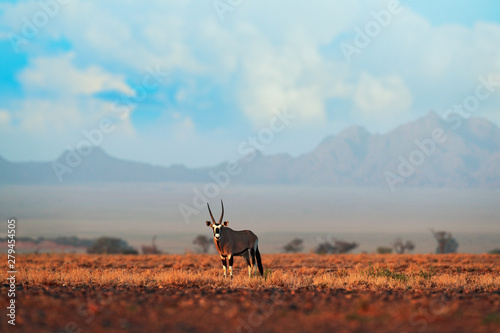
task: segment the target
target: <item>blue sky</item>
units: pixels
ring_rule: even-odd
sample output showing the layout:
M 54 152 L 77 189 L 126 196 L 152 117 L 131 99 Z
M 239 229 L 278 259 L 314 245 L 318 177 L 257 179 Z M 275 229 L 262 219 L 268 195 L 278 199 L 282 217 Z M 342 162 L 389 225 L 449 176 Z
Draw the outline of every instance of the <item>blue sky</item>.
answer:
M 287 153 L 295 156 L 312 150 L 325 136 L 338 133 L 347 126 L 362 125 L 372 132 L 384 132 L 433 110 L 440 114 L 474 93 L 481 77 L 500 77 L 500 1 L 403 1 L 399 3 L 375 0 L 363 1 L 241 1 L 234 7 L 227 1 L 105 1 L 45 0 L 39 1 L 0 1 L 0 155 L 12 161 L 44 161 L 56 159 L 65 149 L 74 149 L 87 137 L 82 133 L 98 129 L 102 118 L 111 118 L 115 123 L 114 131 L 103 135 L 100 145 L 113 156 L 163 165 L 207 166 L 239 157 L 238 145 L 269 127 L 275 113 L 285 109 L 295 117 L 284 130 L 274 133 L 273 140 L 264 145 L 264 154 Z M 500 92 L 499 88 L 473 112 L 500 125 Z M 358 45 L 360 31 L 371 35 Z M 356 47 L 356 52 L 346 55 L 346 47 Z

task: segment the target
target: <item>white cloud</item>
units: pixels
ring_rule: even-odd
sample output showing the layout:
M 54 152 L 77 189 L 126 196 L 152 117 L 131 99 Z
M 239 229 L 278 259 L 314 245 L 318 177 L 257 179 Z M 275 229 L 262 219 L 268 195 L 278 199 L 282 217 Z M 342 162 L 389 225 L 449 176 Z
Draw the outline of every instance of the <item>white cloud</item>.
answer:
M 353 96 L 355 105 L 362 115 L 369 118 L 391 116 L 391 115 L 404 113 L 409 111 L 412 101 L 412 97 L 411 93 L 400 77 L 394 76 L 390 76 L 381 78 L 377 78 L 367 73 L 362 73 Z
M 11 118 L 10 114 L 8 111 L 0 109 L 0 126 L 7 126 L 10 124 Z
M 79 133 L 85 129 L 90 129 L 98 126 L 99 122 L 105 117 L 114 118 L 118 113 L 114 103 L 96 99 L 88 99 L 80 100 L 67 97 L 67 98 L 54 100 L 35 97 L 31 97 L 20 102 L 8 110 L 11 119 L 16 120 L 16 127 L 20 135 L 25 134 L 32 136 L 38 136 L 43 140 L 45 136 L 55 136 L 59 137 L 64 141 L 65 135 Z M 128 118 L 121 121 L 122 128 L 128 122 Z M 70 139 L 65 144 L 71 144 Z
M 55 101 L 38 98 L 29 98 L 25 100 L 16 108 L 14 113 L 19 123 L 20 130 L 33 134 L 37 133 L 43 135 L 61 133 L 67 134 L 67 129 L 76 127 L 83 122 L 84 118 L 74 103 L 70 100 L 61 100 Z
M 20 82 L 28 96 L 11 107 L 11 113 L 18 121 L 20 129 L 33 133 L 44 135 L 51 133 L 57 135 L 74 131 L 80 132 L 84 128 L 97 125 L 103 117 L 117 117 L 118 109 L 115 103 L 96 98 L 95 93 L 112 91 L 127 95 L 133 95 L 134 91 L 128 86 L 123 76 L 110 74 L 97 66 L 89 66 L 85 68 L 79 68 L 74 65 L 74 53 L 68 53 L 50 57 L 40 57 L 32 60 L 30 66 L 24 69 L 18 76 Z
M 444 110 L 474 91 L 478 76 L 500 71 L 500 24 L 479 22 L 473 27 L 443 24 L 435 27 L 425 18 L 406 8 L 348 65 L 340 55 L 339 41 L 354 34 L 354 26 L 363 27 L 367 20 L 371 20 L 370 11 L 384 9 L 388 5 L 385 0 L 361 1 L 270 2 L 260 1 L 245 1 L 220 22 L 211 2 L 194 1 L 168 2 L 157 0 L 138 2 L 111 0 L 105 2 L 72 1 L 32 40 L 26 54 L 30 64 L 18 76 L 27 97 L 3 108 L 28 131 L 61 137 L 62 131 L 71 132 L 92 124 L 105 114 L 112 112 L 113 104 L 94 98 L 95 93 L 112 90 L 125 94 L 133 94 L 126 80 L 133 81 L 150 67 L 160 67 L 170 72 L 169 81 L 179 90 L 173 91 L 176 104 L 195 105 L 201 89 L 223 91 L 227 100 L 237 105 L 233 112 L 243 114 L 233 117 L 239 121 L 248 121 L 254 128 L 267 124 L 277 108 L 285 107 L 297 116 L 301 133 L 318 132 L 318 128 L 344 122 L 348 124 L 385 124 L 384 130 L 430 109 Z M 154 124 L 159 128 L 179 129 L 177 133 L 161 130 L 151 140 L 179 140 L 179 145 L 212 140 L 214 133 L 206 132 L 205 124 L 191 112 L 189 116 L 176 106 L 178 118 L 167 116 Z M 22 17 L 29 17 L 39 8 L 38 1 L 26 1 L 16 4 L 0 5 L 4 11 L 0 22 L 13 31 L 19 31 Z M 52 55 L 48 41 L 58 41 L 63 36 L 73 48 L 71 53 Z M 481 110 L 481 116 L 498 117 L 497 98 L 490 98 Z M 343 110 L 328 110 L 328 104 L 333 99 L 340 100 Z M 127 118 L 123 124 L 129 134 L 135 132 Z M 198 138 L 183 141 L 179 133 Z M 229 105 L 216 105 L 222 109 L 227 110 Z
M 318 46 L 307 40 L 306 32 L 295 34 L 295 40 L 283 46 L 273 45 L 263 37 L 264 42 L 249 45 L 251 51 L 240 55 L 242 65 L 241 84 L 238 88 L 238 95 L 241 108 L 254 125 L 259 126 L 267 124 L 277 110 L 286 107 L 292 113 L 297 115 L 303 125 L 314 125 L 323 124 L 327 119 L 326 106 L 327 100 L 334 97 L 345 97 L 348 88 L 344 82 L 345 79 L 342 66 L 326 59 L 319 53 Z
M 176 111 L 171 114 L 172 120 L 165 121 L 172 124 L 170 130 L 176 138 L 180 140 L 185 139 L 190 136 L 195 135 L 195 124 L 191 118 L 183 115 L 182 113 Z
M 61 24 L 66 36 L 70 39 L 75 50 L 81 55 L 109 65 L 118 65 L 136 72 L 143 72 L 147 66 L 153 66 L 160 65 L 164 68 L 173 68 L 190 73 L 198 73 L 205 69 L 193 51 L 193 45 L 197 44 L 204 33 L 201 27 L 203 20 L 203 13 L 200 9 L 208 6 L 190 1 L 175 2 L 153 1 L 135 3 L 111 0 L 105 4 L 100 2 L 75 2 L 62 18 Z M 88 17 L 92 17 L 92 24 L 88 24 Z
M 52 57 L 42 57 L 32 60 L 31 66 L 25 69 L 19 74 L 19 78 L 24 88 L 30 92 L 37 93 L 45 92 L 51 94 L 61 97 L 84 95 L 90 96 L 96 93 L 106 91 L 114 91 L 129 95 L 133 95 L 134 91 L 126 84 L 125 79 L 123 75 L 114 75 L 107 73 L 98 66 L 92 66 L 82 69 L 76 68 L 73 63 L 74 57 L 73 52 Z
M 98 128 L 101 120 L 106 117 L 116 119 L 119 115 L 117 105 L 113 102 L 98 98 L 94 95 L 100 92 L 114 91 L 122 94 L 131 95 L 135 92 L 127 85 L 123 76 L 110 74 L 98 66 L 88 66 L 84 68 L 79 68 L 73 64 L 75 55 L 70 53 L 49 57 L 39 57 L 31 60 L 29 66 L 19 73 L 18 79 L 26 94 L 24 98 L 16 101 L 0 113 L 0 123 L 8 122 L 11 126 L 3 135 L 8 135 L 23 146 L 23 150 L 38 159 L 53 159 L 69 146 L 73 148 L 81 140 L 85 138 L 81 131 Z M 130 124 L 130 119 L 126 118 L 117 123 L 116 132 L 133 135 L 134 131 Z M 6 148 L 8 154 L 15 160 L 20 149 Z M 29 141 L 36 142 L 36 146 L 29 146 Z

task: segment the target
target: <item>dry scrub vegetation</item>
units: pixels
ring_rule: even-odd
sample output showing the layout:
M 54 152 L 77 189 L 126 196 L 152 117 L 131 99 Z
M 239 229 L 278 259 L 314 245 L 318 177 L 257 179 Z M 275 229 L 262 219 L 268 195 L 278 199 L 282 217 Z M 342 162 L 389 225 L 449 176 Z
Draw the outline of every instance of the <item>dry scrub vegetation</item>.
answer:
M 247 277 L 246 262 L 241 258 L 235 258 L 235 276 L 233 280 L 224 279 L 220 259 L 217 255 L 104 255 L 34 254 L 17 256 L 16 325 L 15 330 L 19 332 L 111 333 L 134 332 L 394 332 L 500 332 L 500 255 L 341 255 L 283 254 L 263 255 L 265 276 Z M 7 283 L 0 287 L 2 304 L 7 304 Z M 12 330 L 5 321 L 0 320 L 0 332 Z M 0 263 L 2 279 L 6 279 L 6 260 Z
M 223 278 L 220 260 L 216 255 L 160 255 L 138 256 L 111 255 L 107 256 L 95 255 L 43 254 L 45 255 L 25 255 L 18 258 L 18 283 L 28 286 L 47 285 L 74 287 L 135 287 L 158 288 L 263 288 L 294 289 L 309 288 L 357 290 L 418 290 L 434 291 L 445 290 L 461 292 L 491 292 L 500 290 L 500 256 L 492 255 L 469 255 L 463 254 L 441 255 L 325 255 L 303 254 L 276 254 L 262 256 L 265 270 L 264 278 L 257 276 L 248 279 L 246 265 L 242 258 L 235 258 L 235 276 L 233 280 Z M 7 271 L 3 261 L 2 275 Z

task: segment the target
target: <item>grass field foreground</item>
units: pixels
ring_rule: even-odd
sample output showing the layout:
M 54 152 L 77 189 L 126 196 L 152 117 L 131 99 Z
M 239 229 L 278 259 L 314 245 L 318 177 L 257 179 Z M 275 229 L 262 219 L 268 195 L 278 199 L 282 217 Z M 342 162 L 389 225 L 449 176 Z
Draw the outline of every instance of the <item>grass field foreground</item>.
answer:
M 352 290 L 412 290 L 448 290 L 457 292 L 474 291 L 490 292 L 500 290 L 500 256 L 492 255 L 468 255 L 464 254 L 444 255 L 371 255 L 364 254 L 350 255 L 279 254 L 266 255 L 262 258 L 265 271 L 264 278 L 257 276 L 248 279 L 246 264 L 241 257 L 235 259 L 233 280 L 223 278 L 220 260 L 217 255 L 151 255 L 147 256 L 99 255 L 44 254 L 42 255 L 25 255 L 19 258 L 18 283 L 32 285 L 88 286 L 99 287 L 146 287 L 150 288 L 173 287 L 218 288 L 284 288 L 288 289 L 313 288 L 345 289 Z M 7 271 L 3 262 L 2 275 Z
M 224 278 L 220 258 L 216 255 L 121 255 L 32 254 L 16 256 L 16 332 L 82 333 L 87 332 L 271 332 L 443 332 L 500 332 L 500 256 L 456 254 L 444 255 L 383 255 L 367 254 L 345 255 L 288 254 L 263 255 L 264 277 L 256 276 L 248 278 L 245 261 L 241 258 L 235 259 L 235 279 Z M 9 332 L 14 328 L 1 318 L 0 332 Z M 8 283 L 1 286 L 3 304 L 7 304 Z M 5 282 L 7 269 L 6 263 L 1 262 L 1 274 Z

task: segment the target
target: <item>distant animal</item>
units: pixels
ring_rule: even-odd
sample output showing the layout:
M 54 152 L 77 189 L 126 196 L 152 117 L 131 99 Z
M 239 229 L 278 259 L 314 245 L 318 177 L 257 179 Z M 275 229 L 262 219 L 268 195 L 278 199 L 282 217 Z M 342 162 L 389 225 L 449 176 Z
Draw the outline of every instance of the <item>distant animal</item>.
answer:
M 228 264 L 231 278 L 233 278 L 233 256 L 243 256 L 247 262 L 249 278 L 251 275 L 252 269 L 256 269 L 256 262 L 258 267 L 259 272 L 263 277 L 263 268 L 260 253 L 258 247 L 258 237 L 250 230 L 235 231 L 228 227 L 229 222 L 225 220 L 222 224 L 224 213 L 224 207 L 223 202 L 221 199 L 222 213 L 219 222 L 217 223 L 214 218 L 208 203 L 207 205 L 210 215 L 212 221 L 206 221 L 206 225 L 212 228 L 216 248 L 222 261 L 225 278 Z

